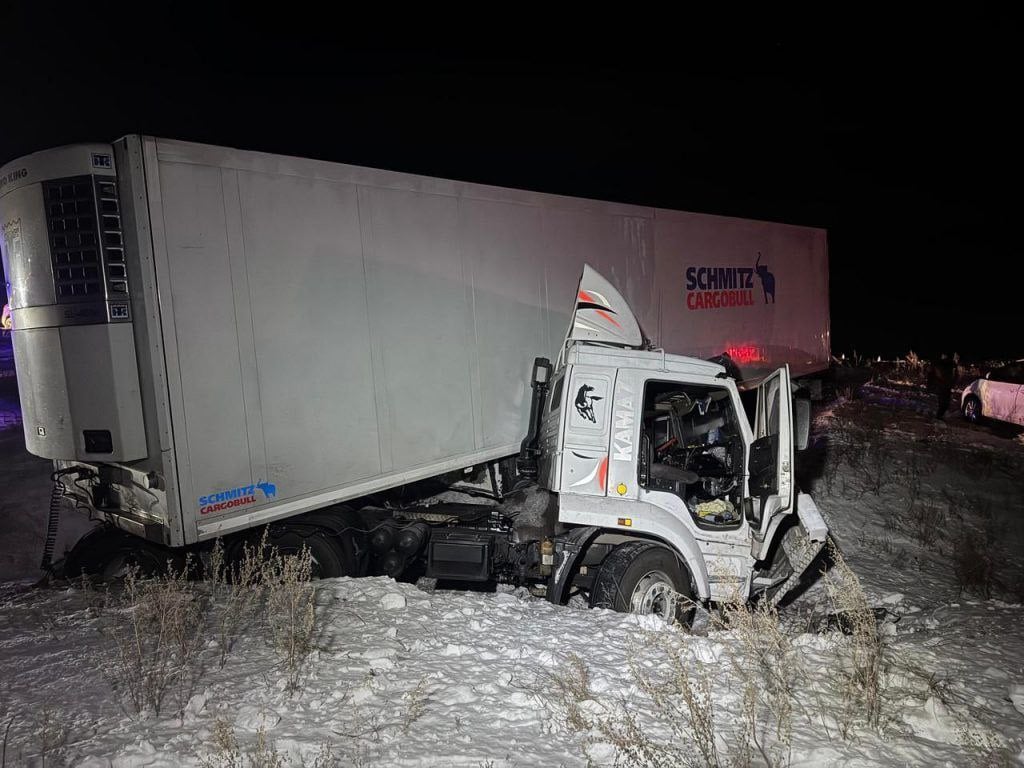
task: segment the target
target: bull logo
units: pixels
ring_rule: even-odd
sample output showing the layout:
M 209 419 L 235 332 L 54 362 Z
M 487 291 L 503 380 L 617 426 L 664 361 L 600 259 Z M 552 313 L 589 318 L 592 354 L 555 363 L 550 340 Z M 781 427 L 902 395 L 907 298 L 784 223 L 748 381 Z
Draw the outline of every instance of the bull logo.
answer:
M 276 497 L 276 485 L 265 481 L 261 481 L 256 484 L 257 488 L 261 490 L 267 499 Z
M 594 396 L 589 393 L 594 391 L 594 387 L 584 384 L 579 389 L 575 401 L 575 406 L 578 413 L 584 418 L 596 424 L 596 419 L 593 406 L 594 401 L 598 401 L 604 398 L 600 396 Z

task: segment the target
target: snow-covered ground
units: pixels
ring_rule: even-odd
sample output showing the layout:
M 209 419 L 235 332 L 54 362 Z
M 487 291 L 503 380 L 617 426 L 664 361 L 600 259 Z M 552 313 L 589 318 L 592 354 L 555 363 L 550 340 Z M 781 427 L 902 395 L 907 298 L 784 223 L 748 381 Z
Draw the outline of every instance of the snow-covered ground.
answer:
M 690 709 L 675 710 L 679 696 L 660 703 L 642 684 L 668 670 L 672 656 L 682 661 L 698 692 L 707 681 L 719 759 L 736 758 L 744 727 L 742 671 L 757 667 L 741 632 L 713 627 L 702 637 L 659 626 L 647 618 L 549 604 L 522 591 L 456 592 L 368 577 L 318 582 L 318 645 L 299 690 L 291 694 L 265 634 L 256 627 L 240 640 L 221 669 L 213 646 L 183 714 L 168 704 L 160 716 L 139 717 L 124 712 L 103 671 L 113 658 L 87 594 L 65 587 L 31 589 L 26 581 L 5 585 L 0 601 L 0 737 L 11 722 L 5 741 L 7 765 L 48 765 L 101 766 L 190 766 L 213 760 L 216 723 L 228 723 L 243 751 L 254 747 L 260 732 L 289 765 L 311 764 L 327 743 L 342 766 L 578 766 L 614 763 L 616 752 L 596 729 L 582 732 L 565 719 L 570 705 L 590 724 L 635 718 L 645 737 L 661 743 L 676 737 L 694 766 L 704 764 L 696 742 L 688 742 Z M 881 714 L 877 727 L 847 715 L 842 680 L 850 639 L 827 620 L 830 602 L 820 578 L 781 612 L 786 668 L 778 671 L 790 695 L 791 746 L 765 729 L 760 740 L 770 758 L 798 766 L 1013 765 L 1024 747 L 1024 501 L 1024 444 L 959 420 L 937 423 L 911 409 L 855 401 L 836 403 L 817 417 L 815 445 L 806 458 L 803 482 L 826 512 L 845 557 L 876 609 L 885 641 L 881 666 Z M 992 565 L 974 576 L 981 594 L 961 592 L 957 575 L 972 563 L 956 553 L 969 550 Z M 574 658 L 583 659 L 589 678 L 585 696 L 571 697 Z M 768 727 L 781 719 L 762 711 Z M 756 749 L 751 764 L 766 762 Z

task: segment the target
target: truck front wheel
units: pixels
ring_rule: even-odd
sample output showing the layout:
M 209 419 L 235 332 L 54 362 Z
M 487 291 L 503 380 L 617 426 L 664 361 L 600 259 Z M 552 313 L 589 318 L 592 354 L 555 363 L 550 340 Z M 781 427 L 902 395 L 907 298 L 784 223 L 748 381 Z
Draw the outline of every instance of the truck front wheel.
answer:
M 616 611 L 657 615 L 668 624 L 677 621 L 687 625 L 693 616 L 692 591 L 688 574 L 673 552 L 660 544 L 644 541 L 631 541 L 617 545 L 602 563 L 591 593 L 591 607 L 612 609 Z

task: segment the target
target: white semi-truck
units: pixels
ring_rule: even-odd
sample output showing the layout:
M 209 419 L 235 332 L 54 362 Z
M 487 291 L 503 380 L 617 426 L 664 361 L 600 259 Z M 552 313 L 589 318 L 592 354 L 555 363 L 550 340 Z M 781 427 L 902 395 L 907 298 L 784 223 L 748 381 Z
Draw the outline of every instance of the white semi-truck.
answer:
M 811 498 L 795 488 L 793 459 L 807 429 L 806 402 L 791 397 L 790 377 L 824 369 L 830 358 L 826 236 L 822 230 L 541 194 L 142 136 L 128 136 L 110 145 L 75 145 L 32 154 L 0 168 L 2 251 L 27 449 L 55 462 L 55 491 L 106 524 L 77 545 L 68 560 L 75 570 L 98 570 L 118 556 L 155 563 L 224 538 L 229 552 L 265 529 L 282 550 L 310 546 L 320 576 L 378 573 L 540 585 L 556 603 L 579 589 L 596 605 L 676 616 L 681 594 L 704 602 L 769 590 L 780 596 L 820 548 L 828 531 Z M 443 488 L 488 498 L 465 503 L 436 500 Z M 740 394 L 757 400 L 751 422 Z

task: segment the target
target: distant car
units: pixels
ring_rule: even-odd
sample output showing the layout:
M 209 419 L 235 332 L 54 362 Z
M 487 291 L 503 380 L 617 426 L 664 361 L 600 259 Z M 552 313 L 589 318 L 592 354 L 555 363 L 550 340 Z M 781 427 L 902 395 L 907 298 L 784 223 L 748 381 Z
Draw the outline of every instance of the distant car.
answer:
M 967 421 L 978 422 L 982 417 L 1024 425 L 1024 360 L 1020 360 L 989 372 L 984 378 L 976 380 L 964 388 L 961 400 L 961 410 Z

